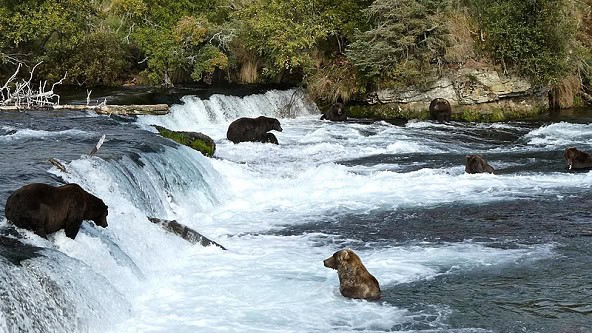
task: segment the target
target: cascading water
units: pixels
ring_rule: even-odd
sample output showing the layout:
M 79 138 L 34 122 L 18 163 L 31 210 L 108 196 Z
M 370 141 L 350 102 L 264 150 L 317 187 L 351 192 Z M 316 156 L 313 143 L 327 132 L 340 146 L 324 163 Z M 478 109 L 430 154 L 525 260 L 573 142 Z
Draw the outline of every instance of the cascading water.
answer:
M 369 124 L 320 122 L 318 109 L 298 90 L 276 91 L 242 97 L 214 95 L 205 100 L 189 95 L 166 116 L 143 116 L 133 119 L 67 112 L 57 115 L 44 112 L 0 114 L 1 200 L 5 200 L 14 189 L 31 182 L 76 182 L 109 205 L 108 228 L 102 229 L 87 221 L 74 241 L 59 232 L 44 240 L 25 230 L 21 245 L 12 245 L 13 236 L 0 236 L 0 331 L 13 332 L 342 332 L 346 331 L 499 332 L 551 332 L 582 329 L 588 323 L 591 271 L 584 265 L 592 256 L 584 238 L 589 232 L 590 172 L 566 173 L 560 153 L 566 144 L 592 151 L 588 125 L 573 123 L 438 124 L 414 121 L 400 127 L 383 122 Z M 324 267 L 321 261 L 342 247 L 352 247 L 381 284 L 383 299 L 377 302 L 350 300 L 339 295 L 337 273 Z M 276 133 L 280 144 L 245 143 L 233 144 L 224 138 L 228 124 L 236 118 L 260 115 L 279 118 L 285 131 Z M 204 132 L 216 141 L 217 149 L 213 159 L 156 135 L 152 124 L 172 129 Z M 228 250 L 191 244 L 148 221 L 148 217 L 176 220 L 223 244 Z M 496 169 L 495 174 L 464 175 L 464 156 L 469 153 L 482 153 Z M 94 158 L 82 157 L 103 133 L 108 139 Z M 64 161 L 66 173 L 51 167 L 45 161 L 51 157 Z

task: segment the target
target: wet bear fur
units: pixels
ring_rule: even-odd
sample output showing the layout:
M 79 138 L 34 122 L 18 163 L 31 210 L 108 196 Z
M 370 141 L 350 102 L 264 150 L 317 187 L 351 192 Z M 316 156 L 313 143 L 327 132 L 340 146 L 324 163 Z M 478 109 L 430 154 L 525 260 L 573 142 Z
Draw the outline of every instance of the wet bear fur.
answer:
M 570 147 L 565 149 L 564 154 L 565 159 L 569 170 L 576 169 L 587 169 L 592 168 L 592 158 L 589 154 L 578 149 L 574 147 Z
M 465 172 L 470 174 L 483 173 L 485 172 L 490 173 L 494 173 L 494 168 L 489 165 L 486 160 L 479 155 L 466 155 L 466 163 Z
M 9 222 L 20 228 L 31 230 L 40 236 L 46 238 L 48 234 L 64 229 L 67 237 L 74 239 L 79 231 L 82 220 L 92 220 L 97 226 L 108 227 L 106 217 L 108 213 L 108 208 L 101 199 L 87 192 L 76 184 L 69 184 L 57 187 L 40 183 L 34 183 L 22 187 L 10 195 L 6 202 L 5 215 Z
M 451 108 L 450 104 L 446 99 L 442 98 L 437 98 L 432 100 L 429 106 L 430 120 L 436 120 L 439 122 L 449 122 L 451 118 Z
M 324 260 L 324 266 L 330 268 L 337 270 L 340 283 L 340 291 L 343 296 L 358 299 L 378 300 L 381 296 L 381 291 L 377 279 L 367 271 L 358 255 L 352 249 L 344 249 L 334 253 L 332 256 Z
M 263 143 L 270 143 L 278 145 L 279 143 L 276 136 L 272 133 L 265 133 L 265 134 L 262 140 L 260 141 Z
M 234 143 L 247 142 L 245 141 L 256 142 L 269 142 L 276 143 L 270 140 L 276 139 L 277 142 L 277 138 L 268 136 L 268 131 L 273 130 L 281 132 L 282 130 L 280 123 L 278 119 L 262 116 L 255 118 L 239 118 L 231 123 L 227 131 L 227 138 Z
M 322 115 L 320 119 L 322 120 L 339 121 L 343 121 L 347 120 L 347 116 L 344 103 L 340 101 L 338 101 L 332 105 L 331 109 L 327 111 Z

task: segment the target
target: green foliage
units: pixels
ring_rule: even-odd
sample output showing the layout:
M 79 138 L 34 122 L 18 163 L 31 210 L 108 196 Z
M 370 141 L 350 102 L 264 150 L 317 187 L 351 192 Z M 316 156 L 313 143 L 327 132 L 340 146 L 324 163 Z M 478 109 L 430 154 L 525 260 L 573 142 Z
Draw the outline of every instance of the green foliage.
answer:
M 572 18 L 573 13 L 570 8 L 571 0 L 502 0 L 493 2 L 485 0 L 470 0 L 470 6 L 474 17 L 476 17 L 483 34 L 482 48 L 507 70 L 514 69 L 520 74 L 527 77 L 536 84 L 545 85 L 555 82 L 569 72 L 574 59 L 570 55 L 576 31 L 576 20 Z
M 345 42 L 351 35 L 360 17 L 355 14 L 369 1 L 289 0 L 254 0 L 234 14 L 234 19 L 239 35 L 240 44 L 234 47 L 245 49 L 257 55 L 263 65 L 262 73 L 267 77 L 272 79 L 284 74 L 299 72 L 305 76 L 316 69 L 320 63 L 318 57 L 320 43 L 333 38 L 337 47 L 332 46 L 326 51 L 331 54 L 340 52 L 339 45 Z
M 224 69 L 227 64 L 227 59 L 223 52 L 224 46 L 213 36 L 220 36 L 220 28 L 217 23 L 222 23 L 227 19 L 229 8 L 228 3 L 224 0 L 193 1 L 187 0 L 171 1 L 147 0 L 117 0 L 112 3 L 111 11 L 120 18 L 120 23 L 130 31 L 130 43 L 134 44 L 145 57 L 145 66 L 144 73 L 151 84 L 163 84 L 169 86 L 176 82 L 202 79 L 205 74 L 210 74 L 217 68 Z
M 480 0 L 240 0 L 5 0 L 0 2 L 0 75 L 10 75 L 16 62 L 26 62 L 26 68 L 43 61 L 36 71 L 43 79 L 58 80 L 68 71 L 67 83 L 86 85 L 117 85 L 140 73 L 149 83 L 157 85 L 196 81 L 210 83 L 216 71 L 226 70 L 228 79 L 252 83 L 287 82 L 306 86 L 313 97 L 328 103 L 339 98 L 346 100 L 376 87 L 401 88 L 426 85 L 448 68 L 474 58 L 484 63 L 493 62 L 505 70 L 523 75 L 537 85 L 557 87 L 570 75 L 577 77 L 589 94 L 592 77 L 592 0 L 502 0 L 498 1 Z
M 438 67 L 431 64 L 442 60 L 446 44 L 446 28 L 442 21 L 443 14 L 447 9 L 447 1 L 423 0 L 376 0 L 363 13 L 373 23 L 369 30 L 357 32 L 355 41 L 350 45 L 347 56 L 366 78 L 371 82 L 397 87 L 424 84 L 436 75 Z

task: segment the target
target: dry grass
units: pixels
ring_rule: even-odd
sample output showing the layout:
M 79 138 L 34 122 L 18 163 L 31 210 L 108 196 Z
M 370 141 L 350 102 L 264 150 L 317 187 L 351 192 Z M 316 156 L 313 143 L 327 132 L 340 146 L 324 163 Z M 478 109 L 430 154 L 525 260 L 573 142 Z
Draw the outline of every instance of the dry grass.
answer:
M 449 16 L 446 21 L 449 34 L 450 45 L 446 49 L 445 58 L 446 62 L 464 64 L 467 60 L 476 58 L 475 47 L 475 38 L 478 38 L 478 28 L 477 24 L 464 9 L 457 9 L 450 12 Z
M 581 89 L 582 83 L 578 75 L 570 75 L 565 78 L 556 84 L 551 87 L 550 93 L 550 108 L 555 109 L 564 109 L 573 107 L 576 100 L 576 97 Z
M 258 66 L 256 61 L 248 60 L 244 62 L 241 65 L 239 73 L 239 78 L 242 84 L 243 83 L 248 83 L 246 84 L 256 83 L 259 77 L 258 71 L 257 70 Z

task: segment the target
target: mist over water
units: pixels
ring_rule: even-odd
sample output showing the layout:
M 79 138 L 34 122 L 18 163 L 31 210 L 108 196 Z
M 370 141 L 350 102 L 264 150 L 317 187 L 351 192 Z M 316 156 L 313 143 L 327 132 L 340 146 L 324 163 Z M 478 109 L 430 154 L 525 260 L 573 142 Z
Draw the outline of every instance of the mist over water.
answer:
M 39 247 L 37 254 L 16 264 L 10 263 L 14 248 L 2 243 L 0 331 L 61 332 L 342 332 L 354 331 L 375 332 L 589 332 L 592 300 L 589 238 L 592 234 L 591 194 L 592 176 L 589 172 L 567 172 L 562 154 L 566 145 L 592 152 L 592 133 L 585 119 L 549 122 L 511 122 L 498 124 L 409 122 L 403 125 L 321 121 L 319 111 L 296 89 L 242 97 L 213 95 L 206 99 L 186 95 L 168 116 L 113 117 L 67 112 L 58 115 L 45 112 L 0 114 L 1 175 L 0 198 L 3 202 L 16 188 L 31 182 L 76 182 L 109 205 L 109 228 L 101 229 L 86 221 L 75 241 L 58 232 L 46 240 L 21 229 L 24 245 Z M 342 298 L 336 271 L 325 268 L 321 261 L 344 247 L 352 247 L 381 285 L 383 296 L 377 303 Z M 228 124 L 238 117 L 279 117 L 284 132 L 274 132 L 280 144 L 230 143 L 225 137 Z M 214 159 L 157 136 L 152 125 L 205 133 L 217 141 Z M 175 219 L 225 246 L 228 250 L 191 244 L 149 222 L 148 217 Z M 465 154 L 481 153 L 496 170 L 495 174 L 464 174 Z M 94 158 L 84 156 L 103 133 L 108 139 Z M 66 174 L 45 162 L 52 157 L 64 161 Z

